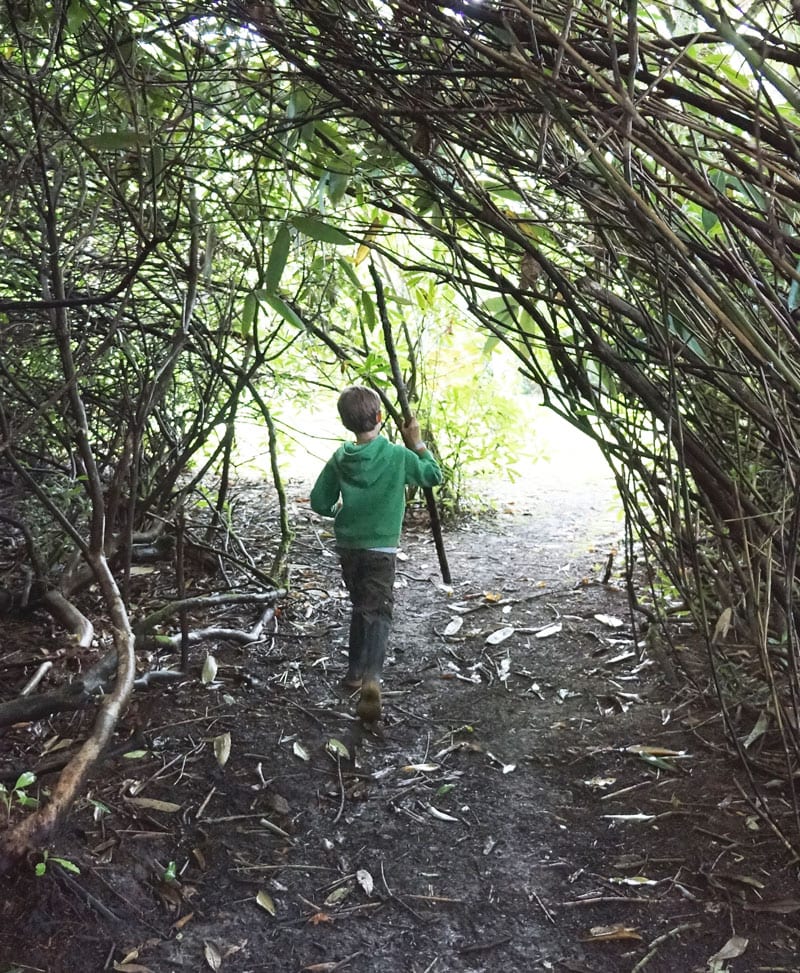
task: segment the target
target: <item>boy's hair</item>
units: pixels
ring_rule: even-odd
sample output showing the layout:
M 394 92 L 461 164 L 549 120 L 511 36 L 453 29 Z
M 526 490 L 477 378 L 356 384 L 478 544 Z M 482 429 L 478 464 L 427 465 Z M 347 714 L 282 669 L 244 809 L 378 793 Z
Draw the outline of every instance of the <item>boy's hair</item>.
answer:
M 346 429 L 355 433 L 368 432 L 374 428 L 381 408 L 380 398 L 374 390 L 363 386 L 352 386 L 343 390 L 340 395 L 337 404 L 338 411 L 342 422 Z

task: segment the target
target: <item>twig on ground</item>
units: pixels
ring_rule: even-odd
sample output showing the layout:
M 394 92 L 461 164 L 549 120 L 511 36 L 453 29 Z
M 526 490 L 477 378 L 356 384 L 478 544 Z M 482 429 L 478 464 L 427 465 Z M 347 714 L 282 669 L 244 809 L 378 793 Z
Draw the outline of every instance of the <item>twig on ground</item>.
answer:
M 120 918 L 99 900 L 84 888 L 68 874 L 62 870 L 59 874 L 59 879 L 67 885 L 78 897 L 83 898 L 88 906 L 106 919 L 117 923 L 121 922 Z
M 555 924 L 555 919 L 553 915 L 550 911 L 545 905 L 542 901 L 539 895 L 535 891 L 531 891 L 531 896 L 537 903 L 547 918 L 551 923 Z
M 562 907 L 572 907 L 590 905 L 601 903 L 625 903 L 652 904 L 654 900 L 650 898 L 609 895 L 603 896 L 599 895 L 581 899 L 571 900 L 567 900 L 560 903 Z
M 294 839 L 284 830 L 267 819 L 262 817 L 259 821 L 259 824 L 271 831 L 275 834 L 283 838 L 293 845 L 295 844 Z
M 739 780 L 734 777 L 734 783 L 744 799 L 753 812 L 767 825 L 779 841 L 780 841 L 791 856 L 790 864 L 797 862 L 800 857 L 800 853 L 780 828 L 766 808 L 761 804 L 756 802 L 747 793 Z
M 403 899 L 392 892 L 388 885 L 385 874 L 383 861 L 381 861 L 380 867 L 382 880 L 388 896 L 403 907 L 418 920 L 424 923 L 429 921 L 410 906 Z
M 470 953 L 491 950 L 509 943 L 513 938 L 509 936 L 484 943 L 475 944 L 458 948 L 459 953 Z
M 39 684 L 47 673 L 53 666 L 52 661 L 44 661 L 38 668 L 36 672 L 20 691 L 19 695 L 22 697 L 29 695 Z
M 700 923 L 685 923 L 678 926 L 653 940 L 650 944 L 648 953 L 632 968 L 631 973 L 637 973 L 645 967 L 653 958 L 657 952 L 659 946 L 672 937 L 679 935 L 683 932 L 702 927 Z
M 195 820 L 199 820 L 208 804 L 216 791 L 216 786 L 213 786 L 202 802 L 195 814 Z
M 340 790 L 340 802 L 338 811 L 333 822 L 335 825 L 339 821 L 343 813 L 345 802 L 345 791 L 341 769 L 341 758 L 337 752 L 336 757 L 337 774 Z

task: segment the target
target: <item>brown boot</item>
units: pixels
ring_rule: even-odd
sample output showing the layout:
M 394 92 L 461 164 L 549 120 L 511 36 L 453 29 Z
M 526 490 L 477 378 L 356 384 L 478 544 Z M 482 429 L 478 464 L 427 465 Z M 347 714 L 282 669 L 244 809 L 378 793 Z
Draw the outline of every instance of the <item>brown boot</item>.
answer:
M 357 706 L 357 714 L 361 720 L 367 723 L 373 723 L 379 721 L 381 714 L 381 695 L 379 682 L 375 679 L 371 679 L 365 678 L 362 684 L 361 694 Z

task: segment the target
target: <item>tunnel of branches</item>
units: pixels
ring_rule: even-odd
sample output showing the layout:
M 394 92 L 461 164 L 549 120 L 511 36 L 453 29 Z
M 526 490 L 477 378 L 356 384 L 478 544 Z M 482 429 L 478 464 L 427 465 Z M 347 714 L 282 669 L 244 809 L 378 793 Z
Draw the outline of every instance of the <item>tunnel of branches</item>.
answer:
M 745 705 L 778 730 L 785 773 L 792 780 L 800 751 L 796 581 L 799 516 L 800 284 L 800 23 L 789 0 L 742 6 L 687 0 L 686 5 L 450 0 L 290 0 L 221 4 L 37 2 L 4 5 L 0 57 L 2 128 L 0 262 L 0 513 L 7 552 L 0 594 L 7 615 L 40 604 L 82 632 L 71 599 L 91 581 L 99 586 L 103 608 L 93 623 L 113 637 L 113 687 L 100 707 L 92 740 L 64 772 L 51 800 L 4 841 L 6 864 L 46 831 L 77 792 L 132 691 L 137 638 L 126 608 L 126 587 L 136 546 L 179 536 L 185 509 L 203 498 L 210 549 L 224 533 L 237 423 L 248 420 L 262 425 L 282 524 L 271 572 L 251 571 L 252 585 L 278 596 L 292 548 L 279 467 L 282 406 L 357 379 L 390 393 L 379 321 L 389 317 L 412 396 L 424 416 L 429 389 L 421 333 L 427 321 L 457 319 L 511 354 L 548 406 L 598 443 L 617 480 L 627 513 L 627 573 L 637 617 L 670 644 L 670 619 L 690 618 L 706 645 L 703 685 L 726 716 Z M 722 675 L 729 646 L 744 646 L 735 692 Z

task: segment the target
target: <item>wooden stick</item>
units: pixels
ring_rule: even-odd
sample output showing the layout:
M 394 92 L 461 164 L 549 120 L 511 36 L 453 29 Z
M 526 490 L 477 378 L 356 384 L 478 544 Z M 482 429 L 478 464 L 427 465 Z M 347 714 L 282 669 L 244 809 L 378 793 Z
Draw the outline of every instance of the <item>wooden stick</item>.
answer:
M 374 263 L 370 261 L 369 269 L 374 283 L 377 302 L 383 330 L 385 345 L 391 368 L 393 381 L 397 394 L 404 422 L 407 423 L 412 417 L 405 385 L 397 356 L 383 290 L 382 282 Z M 433 536 L 443 580 L 445 584 L 451 584 L 451 576 L 443 541 L 441 523 L 432 488 L 426 486 L 423 491 L 430 518 Z

